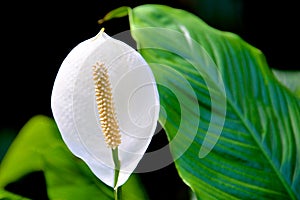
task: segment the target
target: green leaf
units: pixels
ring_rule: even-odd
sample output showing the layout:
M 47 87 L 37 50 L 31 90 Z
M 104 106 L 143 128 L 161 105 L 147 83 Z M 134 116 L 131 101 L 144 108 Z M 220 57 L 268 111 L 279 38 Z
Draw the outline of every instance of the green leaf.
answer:
M 300 98 L 300 71 L 285 71 L 273 69 L 274 70 L 272 70 L 277 79 L 284 85 L 293 93 L 298 97 Z
M 7 184 L 18 180 L 18 179 L 31 172 L 42 170 L 45 175 L 48 195 L 50 199 L 62 199 L 66 200 L 87 199 L 105 199 L 109 200 L 113 199 L 113 193 L 112 189 L 104 184 L 95 176 L 92 173 L 85 163 L 71 154 L 62 140 L 56 125 L 53 120 L 44 116 L 36 116 L 27 123 L 20 132 L 9 149 L 0 167 L 0 188 L 4 188 Z M 123 196 L 130 196 L 130 199 L 148 199 L 137 177 L 134 174 L 123 187 Z
M 129 7 L 123 6 L 124 7 L 120 7 L 111 11 L 106 15 L 105 15 L 103 19 L 98 20 L 98 23 L 101 24 L 106 21 L 110 20 L 114 18 L 118 18 L 123 17 L 128 15 L 128 11 L 131 9 Z
M 139 50 L 152 69 L 159 87 L 161 104 L 164 109 L 160 117 L 160 121 L 165 129 L 170 141 L 170 148 L 179 174 L 185 183 L 190 186 L 196 194 L 198 199 L 300 199 L 300 101 L 295 96 L 279 83 L 270 70 L 262 53 L 257 49 L 248 44 L 235 34 L 220 31 L 210 27 L 197 17 L 185 11 L 160 5 L 144 5 L 135 8 L 129 13 L 131 32 L 138 45 Z

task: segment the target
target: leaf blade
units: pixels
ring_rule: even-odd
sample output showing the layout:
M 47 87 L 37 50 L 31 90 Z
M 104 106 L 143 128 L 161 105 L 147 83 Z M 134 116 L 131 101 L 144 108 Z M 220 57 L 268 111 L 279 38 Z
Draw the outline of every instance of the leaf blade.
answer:
M 299 148 L 300 138 L 299 117 L 300 104 L 298 100 L 277 83 L 270 70 L 262 53 L 234 34 L 218 31 L 208 26 L 198 18 L 184 11 L 158 5 L 146 5 L 134 8 L 130 17 L 132 35 L 137 42 L 141 53 L 152 68 L 157 79 L 164 78 L 171 82 L 168 78 L 172 74 L 163 71 L 152 63 L 159 63 L 163 65 L 170 66 L 180 72 L 191 84 L 196 92 L 200 107 L 199 111 L 203 113 L 194 142 L 190 147 L 175 163 L 182 178 L 197 193 L 198 197 L 227 199 L 242 198 L 259 198 L 266 199 L 270 198 L 277 199 L 287 198 L 294 199 L 299 198 Z M 198 62 L 202 60 L 207 61 L 203 53 L 199 51 L 186 54 L 186 48 L 197 50 L 192 41 L 200 43 L 219 71 L 224 82 L 227 110 L 224 128 L 217 144 L 209 155 L 203 159 L 197 159 L 197 168 L 191 160 L 197 158 L 197 150 L 204 144 L 205 134 L 210 122 L 216 125 L 221 123 L 209 121 L 212 115 L 209 111 L 211 104 L 202 100 L 202 96 L 209 99 L 208 89 L 200 94 L 199 89 L 200 85 L 195 80 L 202 82 L 210 79 L 212 82 L 216 82 L 217 75 L 203 65 L 199 67 L 205 72 L 197 76 L 193 76 L 190 72 L 193 67 L 191 64 L 187 64 L 186 60 Z M 180 118 L 179 114 L 175 116 L 169 115 L 167 120 L 174 123 L 164 124 L 169 140 L 175 137 L 176 131 L 170 131 L 180 127 L 175 118 Z M 174 40 L 170 34 L 156 34 L 158 28 L 165 28 L 180 32 L 183 36 L 181 40 Z M 166 91 L 160 90 L 161 102 L 166 111 L 176 109 L 166 102 L 170 101 Z M 193 133 L 188 133 L 184 142 L 189 142 L 189 137 L 193 137 Z M 177 147 L 173 147 L 172 152 L 176 154 Z M 151 27 L 153 31 L 146 31 Z M 241 169 L 246 168 L 248 173 Z M 217 161 L 222 160 L 221 165 Z M 264 177 L 259 179 L 257 175 Z M 228 160 L 224 159 L 224 155 Z

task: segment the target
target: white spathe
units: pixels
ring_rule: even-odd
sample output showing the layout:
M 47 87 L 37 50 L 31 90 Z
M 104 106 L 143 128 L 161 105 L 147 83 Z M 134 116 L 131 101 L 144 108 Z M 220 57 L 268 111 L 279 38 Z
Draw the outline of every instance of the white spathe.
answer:
M 156 83 L 151 70 L 148 65 L 138 52 L 126 44 L 118 40 L 111 38 L 107 34 L 100 32 L 98 35 L 81 43 L 72 50 L 63 62 L 60 68 L 55 81 L 52 93 L 51 105 L 54 118 L 62 135 L 64 141 L 72 153 L 84 160 L 96 176 L 107 185 L 113 187 L 114 183 L 114 166 L 111 149 L 107 147 L 101 128 L 95 97 L 92 66 L 97 62 L 104 64 L 108 69 L 117 116 L 121 133 L 121 143 L 119 147 L 119 158 L 121 165 L 117 186 L 124 184 L 134 170 L 144 154 L 151 140 L 155 130 L 158 118 L 159 110 L 159 98 Z

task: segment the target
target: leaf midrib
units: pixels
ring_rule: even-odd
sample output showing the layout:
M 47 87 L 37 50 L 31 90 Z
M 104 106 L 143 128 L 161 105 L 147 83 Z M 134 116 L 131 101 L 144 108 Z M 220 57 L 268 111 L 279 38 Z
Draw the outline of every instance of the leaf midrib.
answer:
M 245 127 L 249 132 L 257 145 L 261 151 L 262 151 L 268 162 L 285 188 L 290 197 L 295 200 L 296 199 L 293 192 L 280 172 L 275 166 L 271 159 L 267 153 L 264 149 L 263 145 L 260 142 L 259 138 L 258 138 L 255 136 L 259 134 L 255 134 L 256 130 L 257 129 L 253 130 L 248 119 L 243 117 L 244 116 L 235 105 L 233 100 L 226 95 L 226 98 L 228 103 L 233 109 L 233 110 L 241 120 Z M 206 51 L 207 55 L 209 55 L 211 56 L 204 47 L 203 45 L 203 49 Z M 194 39 L 190 34 L 190 37 L 197 41 L 197 39 Z M 177 24 L 176 21 L 173 21 L 173 22 Z M 260 68 L 257 68 L 257 70 L 260 70 Z M 217 65 L 215 61 L 214 63 Z M 232 97 L 233 95 L 229 96 Z M 268 92 L 267 92 L 268 94 L 270 93 Z M 176 30 L 179 31 L 181 30 Z
M 263 146 L 259 141 L 259 140 L 255 135 L 256 130 L 252 130 L 251 126 L 248 124 L 252 124 L 245 118 L 244 118 L 242 113 L 238 109 L 230 98 L 226 98 L 228 103 L 233 109 L 233 110 L 241 120 L 245 127 L 249 132 L 263 154 L 266 158 L 268 162 L 272 168 L 275 172 L 277 176 L 281 182 L 284 186 L 290 197 L 294 200 L 296 200 L 296 199 L 293 192 L 281 174 L 277 169 L 268 155 L 266 151 L 265 152 Z
M 257 132 L 255 128 L 255 130 L 252 130 L 249 120 L 247 120 L 247 118 L 242 117 L 244 116 L 235 105 L 233 100 L 226 95 L 226 98 L 228 103 L 233 109 L 233 110 L 241 120 L 245 127 L 249 132 L 259 148 L 263 153 L 263 154 L 266 158 L 268 162 L 272 168 L 283 185 L 290 197 L 294 200 L 296 200 L 296 199 L 293 192 L 280 172 L 275 166 L 271 159 L 267 153 L 264 149 L 263 145 L 260 142 L 259 138 L 257 138 L 255 132 Z M 206 51 L 207 55 L 211 56 L 204 46 L 203 45 L 203 49 Z M 190 37 L 192 38 L 196 41 L 198 41 L 191 36 Z M 257 70 L 260 70 L 260 68 L 257 68 Z M 268 95 L 270 94 L 267 90 Z M 214 63 L 217 65 L 215 61 Z M 229 96 L 232 97 L 233 95 Z M 176 23 L 176 21 L 173 22 Z
M 260 142 L 259 138 L 257 138 L 255 132 L 257 132 L 255 128 L 254 130 L 250 127 L 253 127 L 249 124 L 251 124 L 248 119 L 243 117 L 244 116 L 240 111 L 235 105 L 233 100 L 226 95 L 226 98 L 228 103 L 233 109 L 233 110 L 241 120 L 245 127 L 249 132 L 252 137 L 259 148 L 263 153 L 263 154 L 266 158 L 268 162 L 274 171 L 286 190 L 289 195 L 292 199 L 296 200 L 296 199 L 293 192 L 280 172 L 275 166 L 271 159 L 265 150 L 263 146 Z M 203 45 L 203 49 L 206 51 L 207 55 L 209 55 L 211 56 L 204 47 Z M 261 68 L 257 68 L 258 71 Z M 267 92 L 269 96 L 269 92 L 267 90 Z M 193 39 L 196 41 L 198 40 Z M 232 97 L 233 95 L 229 96 Z M 192 35 L 191 38 L 193 38 Z M 216 62 L 215 63 L 217 66 Z

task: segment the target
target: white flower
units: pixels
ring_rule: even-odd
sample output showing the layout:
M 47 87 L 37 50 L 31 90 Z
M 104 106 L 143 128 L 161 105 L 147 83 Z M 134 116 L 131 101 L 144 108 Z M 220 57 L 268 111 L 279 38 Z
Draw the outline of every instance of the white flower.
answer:
M 101 31 L 98 35 L 81 43 L 72 50 L 62 63 L 56 78 L 53 89 L 51 103 L 54 118 L 62 135 L 64 141 L 72 153 L 84 160 L 96 176 L 105 183 L 111 187 L 123 185 L 134 170 L 141 159 L 147 148 L 155 131 L 159 110 L 159 98 L 155 81 L 152 72 L 150 68 L 138 52 L 126 44 L 118 40 L 112 38 Z M 99 114 L 101 105 L 101 98 L 107 99 L 107 94 L 100 95 L 101 88 L 108 92 L 108 96 L 112 96 L 111 107 L 104 106 L 111 110 L 112 115 L 106 114 L 108 118 L 115 119 L 111 116 L 115 115 L 116 123 L 114 126 L 120 132 L 113 135 L 107 136 L 110 132 L 105 129 L 104 123 L 111 123 L 111 121 L 103 122 Z M 109 82 L 107 88 L 101 86 L 101 82 L 97 87 L 97 80 L 101 75 L 97 76 L 97 71 L 95 66 L 102 66 L 106 71 Z M 117 147 L 120 164 L 120 172 L 116 186 L 114 180 L 115 164 L 112 157 L 112 149 Z M 109 143 L 109 140 L 116 138 L 113 142 Z M 96 97 L 98 91 L 98 100 Z

